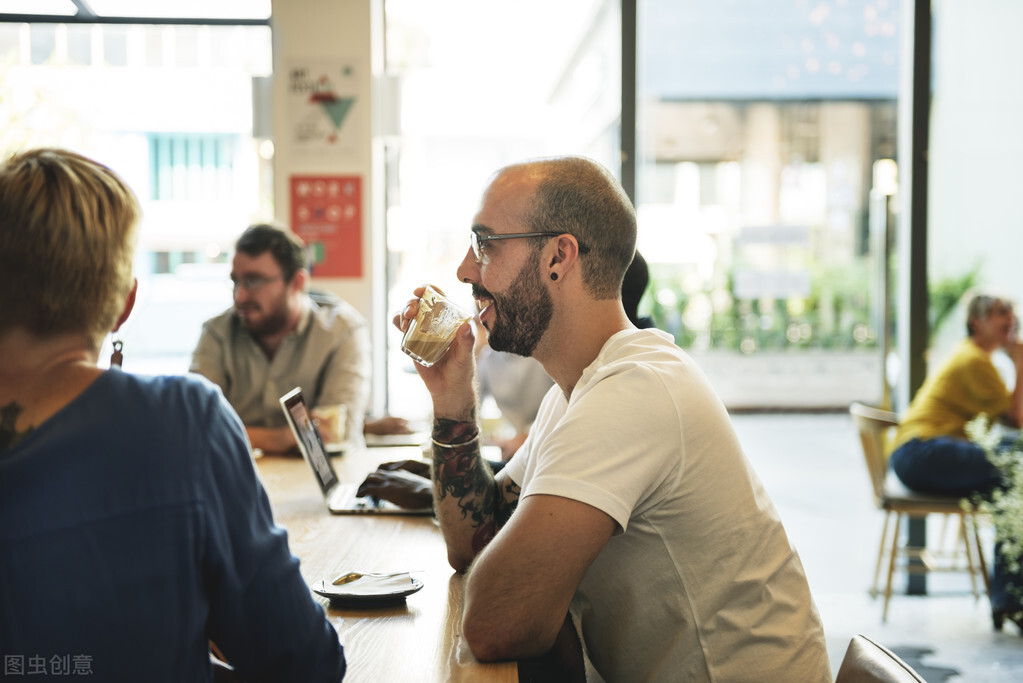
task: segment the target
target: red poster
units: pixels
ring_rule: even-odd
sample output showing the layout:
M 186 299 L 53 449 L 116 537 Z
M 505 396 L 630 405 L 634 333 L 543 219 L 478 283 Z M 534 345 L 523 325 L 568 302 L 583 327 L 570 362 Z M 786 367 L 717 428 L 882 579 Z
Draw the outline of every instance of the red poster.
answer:
M 290 181 L 291 195 L 291 229 L 306 242 L 309 248 L 311 270 L 313 277 L 362 277 L 362 237 L 361 178 L 357 176 L 292 176 Z

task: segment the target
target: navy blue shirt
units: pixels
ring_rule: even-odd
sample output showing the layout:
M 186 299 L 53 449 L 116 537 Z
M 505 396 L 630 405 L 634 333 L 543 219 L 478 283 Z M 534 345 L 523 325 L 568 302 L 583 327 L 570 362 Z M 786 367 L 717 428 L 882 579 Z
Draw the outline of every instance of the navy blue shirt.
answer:
M 286 532 L 273 523 L 269 502 L 255 470 L 243 426 L 216 387 L 195 377 L 144 378 L 114 370 L 105 372 L 78 397 L 0 456 L 0 660 L 29 672 L 88 673 L 102 681 L 212 681 L 207 648 L 211 639 L 246 680 L 337 681 L 344 675 L 345 661 L 338 637 L 300 575 L 298 561 L 288 550 Z

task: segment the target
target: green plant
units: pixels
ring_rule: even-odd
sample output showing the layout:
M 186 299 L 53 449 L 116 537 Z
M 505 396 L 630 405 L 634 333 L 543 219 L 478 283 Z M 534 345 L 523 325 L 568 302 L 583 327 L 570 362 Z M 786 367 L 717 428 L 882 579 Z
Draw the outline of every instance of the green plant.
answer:
M 947 318 L 952 314 L 963 297 L 969 290 L 977 286 L 979 282 L 980 265 L 976 265 L 969 271 L 961 276 L 944 278 L 929 284 L 928 290 L 929 304 L 928 316 L 930 335 L 935 335 Z
M 983 449 L 989 461 L 998 469 L 1002 476 L 1003 486 L 995 489 L 989 496 L 973 496 L 964 502 L 965 506 L 973 506 L 990 517 L 994 528 L 994 539 L 1010 573 L 1019 574 L 1021 567 L 1020 559 L 1023 554 L 1023 467 L 1023 437 L 1017 439 L 1008 446 L 1004 443 L 1002 431 L 995 427 L 987 415 L 981 414 L 966 424 L 966 433 L 971 440 Z M 1017 596 L 1023 595 L 1023 587 L 1009 586 Z
M 882 331 L 873 329 L 874 318 L 870 264 L 867 258 L 842 265 L 810 265 L 810 296 L 785 299 L 766 298 L 753 300 L 735 300 L 731 272 L 727 273 L 723 283 L 701 282 L 696 290 L 686 284 L 694 280 L 685 267 L 651 263 L 651 284 L 640 305 L 641 312 L 652 317 L 657 327 L 673 334 L 677 344 L 685 348 L 692 347 L 701 335 L 705 335 L 709 349 L 873 348 Z M 929 328 L 932 337 L 954 312 L 965 294 L 980 283 L 980 265 L 961 275 L 936 280 L 929 285 Z M 727 308 L 715 307 L 701 330 L 685 323 L 687 307 L 696 299 L 727 300 L 731 302 Z M 801 331 L 798 335 L 792 332 L 794 326 Z
M 746 353 L 771 349 L 841 349 L 874 347 L 877 337 L 871 327 L 871 300 L 869 296 L 869 275 L 866 260 L 860 260 L 849 264 L 825 266 L 812 265 L 810 271 L 810 291 L 808 296 L 768 297 L 753 299 L 736 299 L 732 272 L 725 273 L 709 281 L 700 281 L 687 267 L 651 263 L 651 283 L 648 294 L 641 303 L 640 310 L 653 318 L 657 327 L 672 334 L 678 345 L 687 348 L 740 350 Z

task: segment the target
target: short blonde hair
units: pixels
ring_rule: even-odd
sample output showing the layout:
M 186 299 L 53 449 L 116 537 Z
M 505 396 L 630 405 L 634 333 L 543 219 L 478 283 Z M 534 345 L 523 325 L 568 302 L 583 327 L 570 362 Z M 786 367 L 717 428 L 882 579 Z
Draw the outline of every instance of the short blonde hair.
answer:
M 40 148 L 16 154 L 0 166 L 0 335 L 20 327 L 42 338 L 68 333 L 86 333 L 97 346 L 116 323 L 133 284 L 132 265 L 141 210 L 137 198 L 123 180 L 110 169 L 77 153 L 55 148 Z

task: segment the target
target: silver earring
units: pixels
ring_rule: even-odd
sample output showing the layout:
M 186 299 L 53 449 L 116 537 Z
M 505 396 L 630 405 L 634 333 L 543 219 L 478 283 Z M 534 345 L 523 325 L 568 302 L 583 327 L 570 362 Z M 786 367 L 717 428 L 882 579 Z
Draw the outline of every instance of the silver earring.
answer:
M 122 365 L 123 357 L 122 353 L 123 343 L 121 340 L 116 340 L 112 342 L 113 347 L 113 351 L 110 358 L 110 366 L 112 367 L 116 366 L 119 367 Z

